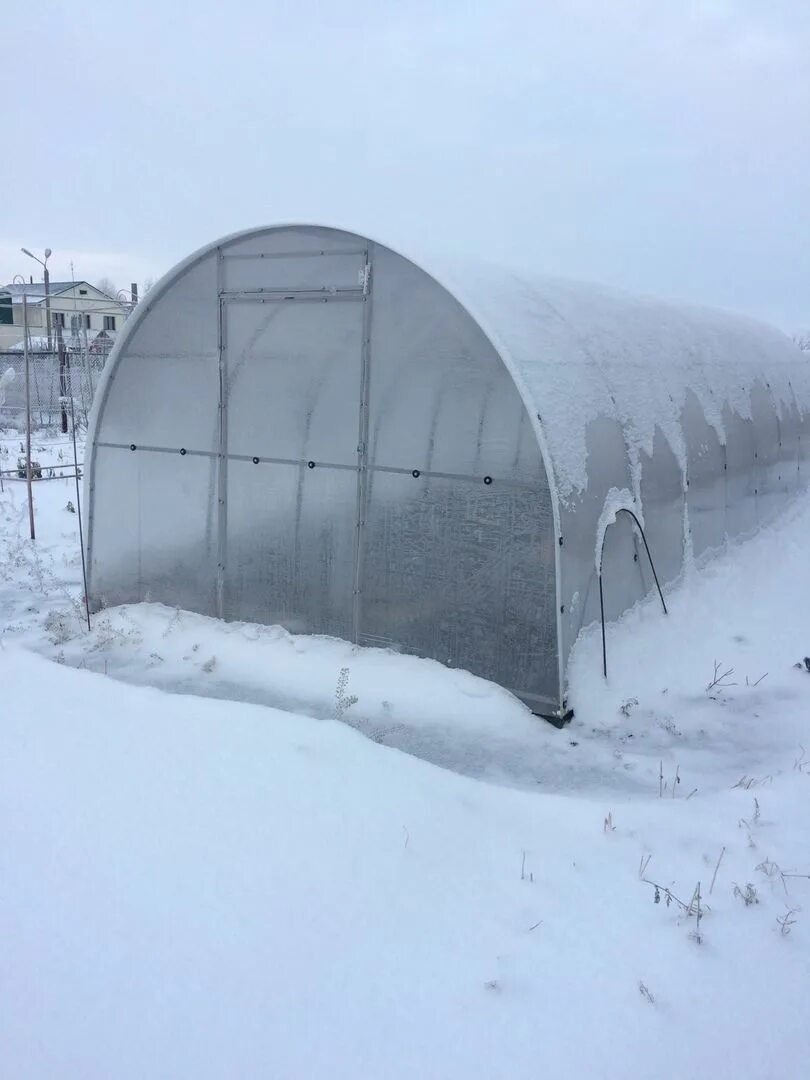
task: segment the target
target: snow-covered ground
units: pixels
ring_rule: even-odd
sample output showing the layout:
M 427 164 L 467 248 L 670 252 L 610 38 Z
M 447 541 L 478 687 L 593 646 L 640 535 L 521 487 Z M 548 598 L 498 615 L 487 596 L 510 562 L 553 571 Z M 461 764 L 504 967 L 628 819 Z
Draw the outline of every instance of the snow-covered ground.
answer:
M 2 1078 L 467 1077 L 804 1078 L 810 1040 L 810 678 L 802 658 L 810 653 L 810 501 L 669 592 L 666 619 L 651 601 L 628 614 L 608 635 L 609 682 L 602 680 L 599 634 L 585 634 L 573 655 L 574 723 L 556 732 L 496 686 L 431 662 L 145 605 L 109 610 L 83 629 L 74 482 L 57 480 L 36 484 L 38 541 L 28 542 L 24 484 L 7 482 L 0 501 L 0 1055 Z M 71 446 L 43 438 L 36 449 L 44 466 L 72 457 Z

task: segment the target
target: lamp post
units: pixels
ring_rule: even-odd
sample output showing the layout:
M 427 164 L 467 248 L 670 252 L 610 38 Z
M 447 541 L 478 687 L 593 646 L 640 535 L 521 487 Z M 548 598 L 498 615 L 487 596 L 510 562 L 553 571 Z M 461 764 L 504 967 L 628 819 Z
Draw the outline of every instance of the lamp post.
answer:
M 47 266 L 47 260 L 51 256 L 52 252 L 50 248 L 46 248 L 44 252 L 44 261 L 36 256 L 30 251 L 23 247 L 20 251 L 39 263 L 43 267 L 44 277 L 45 298 L 47 337 L 48 352 L 52 352 L 52 333 L 49 282 L 49 272 Z
M 32 487 L 31 444 L 31 410 L 30 387 L 30 349 L 26 286 L 25 278 L 21 275 L 15 275 L 13 281 L 19 277 L 23 288 L 22 298 L 23 302 L 23 323 L 24 335 L 23 339 L 25 382 L 26 422 L 26 476 L 29 516 L 30 537 L 32 541 L 36 539 Z

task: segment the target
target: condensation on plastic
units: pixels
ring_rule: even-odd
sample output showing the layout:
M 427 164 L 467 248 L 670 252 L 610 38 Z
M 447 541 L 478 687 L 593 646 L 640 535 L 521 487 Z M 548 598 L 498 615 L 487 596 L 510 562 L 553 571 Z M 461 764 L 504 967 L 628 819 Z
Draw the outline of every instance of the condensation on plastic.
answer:
M 91 566 L 92 594 L 97 606 L 151 600 L 207 614 L 215 612 L 216 550 L 216 495 L 214 458 L 101 447 L 96 452 L 94 484 L 98 510 L 95 516 Z
M 282 625 L 294 633 L 323 633 L 350 640 L 352 634 L 352 606 L 356 525 L 356 475 L 353 471 L 237 461 L 228 462 L 228 514 L 225 585 L 225 616 L 230 619 Z
M 641 502 L 644 512 L 645 535 L 653 557 L 659 580 L 672 581 L 682 570 L 684 553 L 684 495 L 681 469 L 673 451 L 660 429 L 656 428 L 651 455 L 641 452 Z M 649 570 L 641 556 L 639 560 L 646 575 Z M 651 577 L 645 577 L 650 588 L 653 583 Z
M 725 450 L 721 443 L 716 429 L 708 423 L 696 395 L 691 391 L 687 393 L 681 420 L 687 451 L 687 494 L 688 524 L 694 558 L 698 561 L 709 552 L 721 549 L 726 539 L 725 520 Z
M 548 489 L 481 484 L 474 481 L 385 473 L 375 473 L 364 537 L 361 643 L 404 648 L 494 679 L 526 698 L 553 699 L 557 683 L 553 525 Z
M 348 301 L 328 301 L 321 303 L 226 301 L 224 305 L 227 359 L 228 453 L 234 454 L 357 465 L 363 303 Z

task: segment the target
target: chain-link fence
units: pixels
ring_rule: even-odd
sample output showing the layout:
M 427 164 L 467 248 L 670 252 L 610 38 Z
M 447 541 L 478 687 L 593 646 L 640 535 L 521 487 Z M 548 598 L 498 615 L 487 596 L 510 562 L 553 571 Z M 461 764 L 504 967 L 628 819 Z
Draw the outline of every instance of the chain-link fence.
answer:
M 66 348 L 61 360 L 58 351 L 33 350 L 29 352 L 30 402 L 32 431 L 66 431 L 74 415 L 77 428 L 86 427 L 96 387 L 108 353 Z M 0 352 L 0 428 L 11 433 L 26 431 L 25 358 L 23 350 Z

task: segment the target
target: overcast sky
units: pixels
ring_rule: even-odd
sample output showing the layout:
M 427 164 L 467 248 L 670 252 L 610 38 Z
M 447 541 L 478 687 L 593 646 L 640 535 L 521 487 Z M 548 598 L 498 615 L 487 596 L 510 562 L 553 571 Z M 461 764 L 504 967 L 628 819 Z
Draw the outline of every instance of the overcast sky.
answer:
M 4 17 L 2 140 L 0 144 L 0 278 L 38 270 L 18 249 L 52 247 L 52 277 L 85 277 L 109 276 L 120 286 L 161 273 L 200 245 L 239 228 L 293 219 L 346 225 L 411 253 L 430 247 L 617 285 L 625 288 L 748 311 L 792 331 L 810 327 L 810 2 L 806 0 L 367 0 L 360 4 L 300 0 L 152 2 L 42 0 L 10 6 Z

